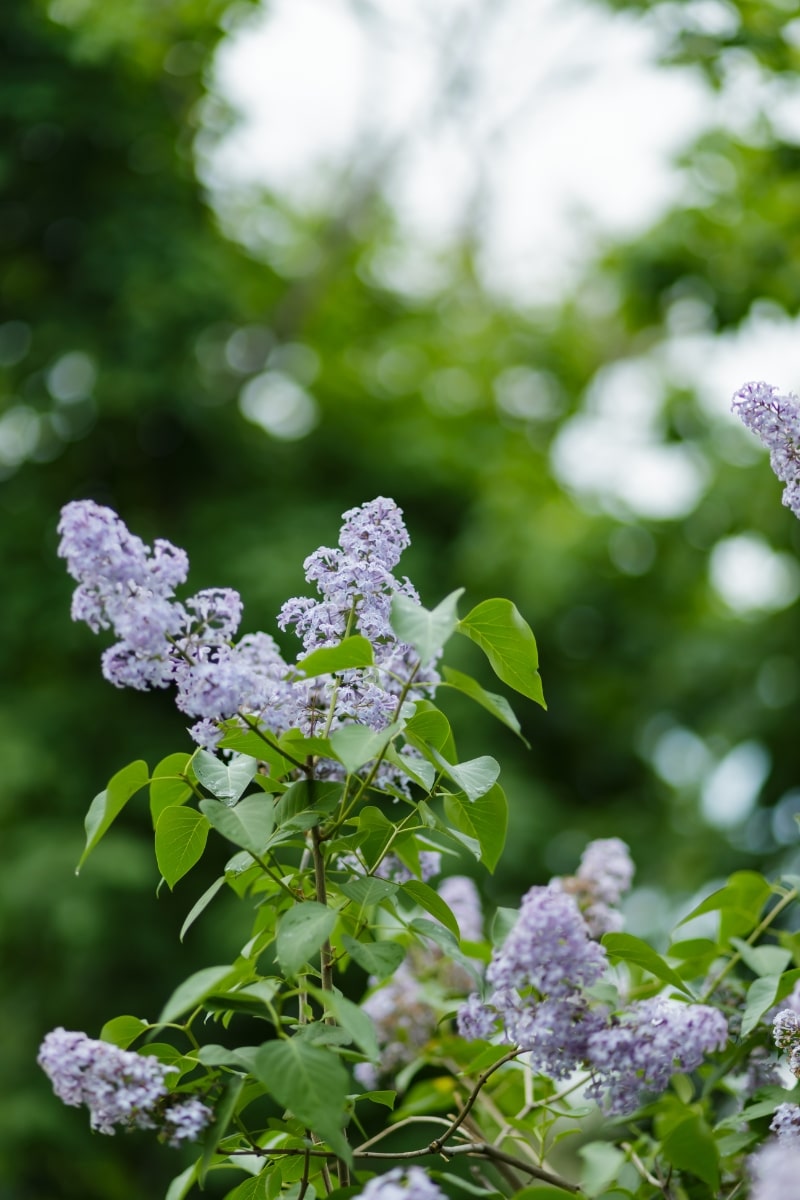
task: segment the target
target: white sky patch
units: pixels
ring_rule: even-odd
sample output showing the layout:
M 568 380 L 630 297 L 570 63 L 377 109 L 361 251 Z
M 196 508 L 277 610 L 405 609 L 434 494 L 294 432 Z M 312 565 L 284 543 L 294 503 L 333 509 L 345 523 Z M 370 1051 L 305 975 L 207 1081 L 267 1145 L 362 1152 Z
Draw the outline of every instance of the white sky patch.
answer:
M 707 822 L 717 829 L 730 829 L 741 823 L 753 809 L 770 770 L 770 756 L 762 743 L 752 740 L 741 743 L 732 749 L 718 764 L 709 777 L 703 789 L 701 799 L 701 810 Z
M 376 0 L 358 17 L 348 0 L 275 0 L 257 23 L 248 23 L 222 44 L 216 63 L 216 86 L 245 116 L 202 166 L 213 192 L 262 181 L 300 206 L 325 207 L 342 195 L 348 175 L 377 175 L 410 240 L 436 246 L 469 228 L 477 237 L 484 276 L 489 285 L 526 300 L 564 291 L 589 249 L 594 228 L 616 234 L 644 227 L 678 195 L 683 179 L 669 164 L 674 152 L 710 120 L 712 101 L 698 75 L 687 69 L 656 69 L 656 31 L 628 14 L 611 14 L 577 0 L 532 4 L 525 0 L 487 5 L 478 1 Z
M 741 615 L 754 614 L 780 610 L 789 606 L 800 596 L 800 567 L 792 556 L 774 551 L 758 533 L 747 533 L 719 541 L 710 554 L 709 573 L 712 586 L 730 609 Z
M 660 434 L 660 413 L 664 383 L 654 365 L 645 359 L 619 361 L 599 371 L 587 393 L 584 410 L 563 425 L 553 444 L 551 461 L 556 477 L 565 485 L 595 500 L 615 515 L 636 514 L 657 519 L 679 518 L 693 510 L 702 493 L 709 474 L 704 460 L 690 447 L 676 443 L 662 444 Z

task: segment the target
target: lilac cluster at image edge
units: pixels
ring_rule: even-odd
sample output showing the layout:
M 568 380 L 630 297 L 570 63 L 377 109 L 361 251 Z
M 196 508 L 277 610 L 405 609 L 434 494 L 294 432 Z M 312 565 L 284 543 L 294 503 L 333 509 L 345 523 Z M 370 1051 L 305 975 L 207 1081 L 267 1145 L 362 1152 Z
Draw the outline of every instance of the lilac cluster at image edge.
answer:
M 115 686 L 145 690 L 175 685 L 177 708 L 196 720 L 190 731 L 197 743 L 211 750 L 220 739 L 220 722 L 242 713 L 256 718 L 277 735 L 296 727 L 307 736 L 354 722 L 380 730 L 395 718 L 399 696 L 417 662 L 412 648 L 398 640 L 390 625 L 391 599 L 397 592 L 417 600 L 413 586 L 392 573 L 409 540 L 400 509 L 392 500 L 381 497 L 344 513 L 338 548 L 321 547 L 305 560 L 306 581 L 315 585 L 321 598 L 299 597 L 285 602 L 278 617 L 279 628 L 295 630 L 304 648 L 294 668 L 285 662 L 273 638 L 262 631 L 234 640 L 241 620 L 242 602 L 237 592 L 228 588 L 206 589 L 183 601 L 175 599 L 175 589 L 186 581 L 189 563 L 184 551 L 159 538 L 152 548 L 131 533 L 114 511 L 89 500 L 68 503 L 61 513 L 59 553 L 77 584 L 72 603 L 72 619 L 85 621 L 95 633 L 109 628 L 119 640 L 102 654 L 103 676 Z M 321 647 L 335 646 L 350 632 L 371 640 L 376 667 L 341 673 L 334 684 L 330 677 L 303 679 L 297 674 L 305 655 Z M 432 665 L 416 673 L 409 700 L 424 695 L 439 678 Z
M 594 1001 L 586 991 L 599 981 L 606 967 L 606 950 L 593 939 L 605 931 L 620 928 L 609 908 L 630 885 L 633 869 L 626 847 L 619 839 L 601 839 L 588 845 L 576 876 L 554 879 L 548 885 L 531 888 L 522 900 L 519 917 L 503 944 L 495 950 L 485 976 L 490 988 L 486 1001 L 474 992 L 458 1011 L 458 1031 L 469 1040 L 497 1037 L 527 1052 L 531 1068 L 562 1080 L 579 1067 L 588 1068 L 593 1078 L 586 1092 L 612 1115 L 633 1112 L 646 1092 L 662 1090 L 676 1071 L 690 1071 L 699 1066 L 706 1054 L 726 1045 L 728 1033 L 726 1018 L 715 1008 L 660 997 L 630 1004 L 613 1019 L 605 1006 Z
M 155 1129 L 168 1144 L 175 1147 L 186 1141 L 195 1140 L 212 1119 L 212 1111 L 195 1097 L 170 1096 L 165 1080 L 171 1069 L 154 1058 L 123 1050 L 110 1043 L 89 1038 L 84 1033 L 57 1028 L 45 1036 L 40 1048 L 37 1061 L 50 1079 L 56 1096 L 69 1106 L 85 1105 L 89 1108 L 91 1128 L 101 1133 L 113 1135 L 117 1126 L 126 1128 Z
M 761 381 L 745 383 L 733 396 L 732 407 L 748 429 L 757 435 L 770 453 L 770 464 L 777 477 L 785 484 L 782 502 L 800 519 L 800 400 L 792 394 L 781 394 L 775 386 Z
M 751 1182 L 750 1200 L 772 1200 L 776 1197 L 791 1197 L 797 1194 L 798 1182 L 800 1175 L 800 1104 L 782 1103 L 775 1110 L 769 1130 L 777 1136 L 761 1146 L 747 1161 Z M 775 1015 L 773 1022 L 773 1039 L 777 1048 L 788 1054 L 788 1066 L 796 1076 L 800 1076 L 800 1015 L 792 1008 L 784 1008 Z
M 384 1174 L 371 1178 L 354 1200 L 445 1200 L 443 1192 L 421 1167 L 411 1166 L 406 1168 L 395 1168 Z

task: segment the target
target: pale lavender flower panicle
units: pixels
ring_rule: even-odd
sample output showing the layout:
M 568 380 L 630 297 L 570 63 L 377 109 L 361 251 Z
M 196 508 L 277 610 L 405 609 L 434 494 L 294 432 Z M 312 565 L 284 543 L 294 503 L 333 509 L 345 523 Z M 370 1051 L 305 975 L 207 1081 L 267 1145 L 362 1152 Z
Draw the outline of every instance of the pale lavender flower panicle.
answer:
M 340 544 L 345 553 L 354 558 L 373 560 L 390 572 L 398 563 L 403 551 L 411 543 L 399 509 L 392 499 L 378 497 L 368 504 L 349 510 L 343 514 L 344 523 L 340 535 Z
M 780 1138 L 763 1144 L 748 1160 L 748 1167 L 752 1182 L 752 1186 L 749 1194 L 750 1200 L 790 1200 L 798 1194 L 798 1178 L 800 1178 L 800 1139 L 792 1138 Z
M 783 1103 L 776 1109 L 769 1129 L 780 1138 L 800 1138 L 800 1105 L 789 1103 Z
M 726 1044 L 728 1036 L 727 1021 L 718 1010 L 709 1006 L 684 1003 L 661 997 L 633 1003 L 621 1016 L 618 1022 L 592 1034 L 588 1043 L 587 1058 L 600 1077 L 589 1090 L 589 1094 L 602 1101 L 607 1112 L 624 1114 L 637 1108 L 645 1091 L 663 1091 L 673 1073 L 691 1071 L 700 1065 L 705 1055 Z
M 375 869 L 374 875 L 381 879 L 400 884 L 408 882 L 415 877 L 411 870 L 407 868 L 395 854 L 387 854 Z M 441 871 L 441 852 L 420 850 L 419 855 L 420 877 L 423 882 L 427 882 Z
M 742 386 L 734 395 L 732 407 L 748 428 L 758 436 L 770 452 L 770 463 L 774 472 L 786 485 L 782 499 L 783 504 L 800 517 L 800 400 L 792 394 L 782 395 L 775 386 L 762 382 L 751 382 Z
M 411 1166 L 406 1168 L 395 1168 L 384 1174 L 371 1178 L 354 1200 L 445 1200 L 443 1193 L 422 1168 Z
M 113 1134 L 115 1125 L 154 1128 L 152 1110 L 168 1091 L 164 1081 L 170 1069 L 154 1058 L 122 1050 L 112 1044 L 88 1038 L 85 1034 L 57 1028 L 49 1033 L 42 1042 L 37 1061 L 51 1080 L 55 1094 L 67 1105 L 74 1106 L 85 1104 L 89 1107 L 91 1127 L 105 1134 Z
M 439 894 L 454 914 L 460 931 L 461 939 L 470 942 L 480 942 L 483 936 L 483 916 L 480 895 L 474 882 L 469 876 L 455 875 L 443 879 L 438 887 Z
M 623 894 L 629 890 L 635 870 L 627 845 L 620 838 L 596 839 L 585 847 L 576 876 L 562 880 L 562 886 L 576 896 L 584 919 L 593 938 L 600 939 L 604 933 L 619 931 L 622 927 L 622 917 L 616 908 Z
M 523 898 L 518 919 L 499 951 L 494 955 L 487 971 L 487 980 L 497 989 L 506 988 L 520 990 L 529 986 L 534 988 L 541 998 L 565 998 L 594 983 L 600 978 L 606 963 L 606 955 L 603 948 L 591 940 L 574 898 L 555 887 L 532 887 Z

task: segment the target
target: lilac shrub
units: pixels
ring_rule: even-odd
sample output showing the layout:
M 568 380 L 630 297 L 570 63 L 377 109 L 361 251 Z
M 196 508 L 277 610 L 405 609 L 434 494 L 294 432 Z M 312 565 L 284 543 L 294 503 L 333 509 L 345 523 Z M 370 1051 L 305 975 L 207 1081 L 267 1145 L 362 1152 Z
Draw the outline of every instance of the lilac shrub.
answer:
M 800 1132 L 800 1105 L 779 1079 L 800 1072 L 800 1017 L 794 1007 L 800 951 L 780 917 L 798 897 L 798 880 L 768 881 L 753 871 L 737 873 L 694 912 L 719 926 L 702 937 L 677 936 L 662 953 L 625 931 L 622 904 L 635 875 L 628 846 L 612 833 L 588 844 L 574 873 L 529 886 L 516 913 L 484 914 L 480 890 L 461 862 L 496 870 L 509 818 L 498 762 L 484 754 L 462 761 L 440 695 L 457 690 L 522 737 L 521 723 L 506 699 L 440 661 L 451 636 L 464 636 L 482 651 L 499 681 L 544 708 L 535 637 L 513 603 L 486 599 L 459 619 L 457 591 L 429 610 L 397 568 L 410 540 L 398 506 L 380 497 L 345 512 L 336 547 L 321 546 L 304 563 L 311 594 L 286 600 L 276 620 L 281 633 L 298 638 L 298 653 L 287 655 L 267 631 L 241 635 L 242 598 L 226 586 L 184 595 L 190 567 L 185 551 L 160 538 L 149 547 L 110 510 L 88 499 L 67 504 L 61 515 L 59 552 L 76 583 L 71 616 L 115 640 L 102 654 L 102 673 L 115 687 L 172 688 L 196 746 L 149 767 L 139 760 L 117 773 L 88 809 L 82 866 L 126 803 L 148 790 L 158 871 L 169 889 L 182 885 L 214 835 L 231 845 L 221 875 L 188 905 L 183 938 L 225 888 L 253 910 L 252 934 L 230 963 L 202 969 L 180 984 L 153 1021 L 126 1016 L 108 1021 L 99 1040 L 59 1028 L 44 1036 L 38 1060 L 64 1104 L 88 1107 L 90 1127 L 100 1133 L 144 1131 L 195 1155 L 168 1190 L 181 1200 L 216 1170 L 244 1172 L 225 1199 L 281 1195 L 308 1200 L 336 1191 L 365 1200 L 441 1200 L 464 1189 L 490 1200 L 540 1186 L 604 1200 L 710 1200 L 749 1193 L 756 1200 L 794 1188 Z M 800 515 L 797 401 L 764 384 L 749 384 L 733 401 L 746 423 L 767 442 L 789 506 Z M 579 1156 L 563 1141 L 571 1131 L 581 1135 Z M 147 1054 L 129 1048 L 140 1038 L 150 1042 Z

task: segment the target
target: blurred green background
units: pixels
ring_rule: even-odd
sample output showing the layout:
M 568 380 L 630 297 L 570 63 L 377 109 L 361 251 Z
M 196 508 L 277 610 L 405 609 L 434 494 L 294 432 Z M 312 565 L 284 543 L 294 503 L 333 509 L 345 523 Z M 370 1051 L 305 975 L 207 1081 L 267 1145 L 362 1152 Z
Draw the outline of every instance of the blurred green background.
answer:
M 204 885 L 199 871 L 159 898 L 145 802 L 133 804 L 77 879 L 83 815 L 92 797 L 122 764 L 188 747 L 182 721 L 166 696 L 115 693 L 100 679 L 100 641 L 68 620 L 71 584 L 55 554 L 59 506 L 85 496 L 113 506 L 146 541 L 162 535 L 189 550 L 192 590 L 217 584 L 242 590 L 246 629 L 270 629 L 282 599 L 303 589 L 302 558 L 336 538 L 342 510 L 383 493 L 403 506 L 413 542 L 403 564 L 429 606 L 462 584 L 469 605 L 493 594 L 512 597 L 538 636 L 549 712 L 518 702 L 531 752 L 488 717 L 447 701 L 467 750 L 500 756 L 513 812 L 509 848 L 486 897 L 512 905 L 527 886 L 573 868 L 588 837 L 619 835 L 630 843 L 639 868 L 629 928 L 657 933 L 666 914 L 703 884 L 741 866 L 796 869 L 797 766 L 798 522 L 784 507 L 764 454 L 673 367 L 685 338 L 725 339 L 748 325 L 785 330 L 800 308 L 800 146 L 770 114 L 770 87 L 797 94 L 800 38 L 794 3 L 725 0 L 723 21 L 701 20 L 697 3 L 617 3 L 660 23 L 664 67 L 689 65 L 708 86 L 710 127 L 682 153 L 683 201 L 635 238 L 600 245 L 570 295 L 532 309 L 495 297 L 481 285 L 471 233 L 440 258 L 442 287 L 421 297 L 390 289 L 371 266 L 402 237 L 378 186 L 343 185 L 339 201 L 311 217 L 265 189 L 239 199 L 242 222 L 261 214 L 281 230 L 283 256 L 260 254 L 226 238 L 195 171 L 194 141 L 232 120 L 219 96 L 208 102 L 211 63 L 221 39 L 251 17 L 250 5 L 208 0 L 97 2 L 19 0 L 3 7 L 0 82 L 0 501 L 3 577 L 0 815 L 2 823 L 0 1053 L 0 1200 L 125 1200 L 162 1195 L 184 1160 L 144 1136 L 91 1137 L 84 1112 L 62 1109 L 33 1062 L 41 1036 L 57 1023 L 96 1035 L 105 1019 L 125 1011 L 151 1018 L 186 973 L 237 951 L 244 927 L 234 905 L 218 904 L 179 946 L 179 924 Z M 562 484 L 564 455 L 603 456 L 596 422 L 621 434 L 637 412 L 636 373 L 646 369 L 659 397 L 649 436 L 685 457 L 703 483 L 680 516 L 647 517 L 623 501 Z M 713 122 L 743 63 L 764 81 L 765 102 L 735 127 Z M 244 417 L 238 397 L 252 379 L 250 397 L 288 395 L 288 424 L 275 437 Z M 713 585 L 732 552 L 749 603 Z M 310 394 L 317 424 L 302 433 Z

